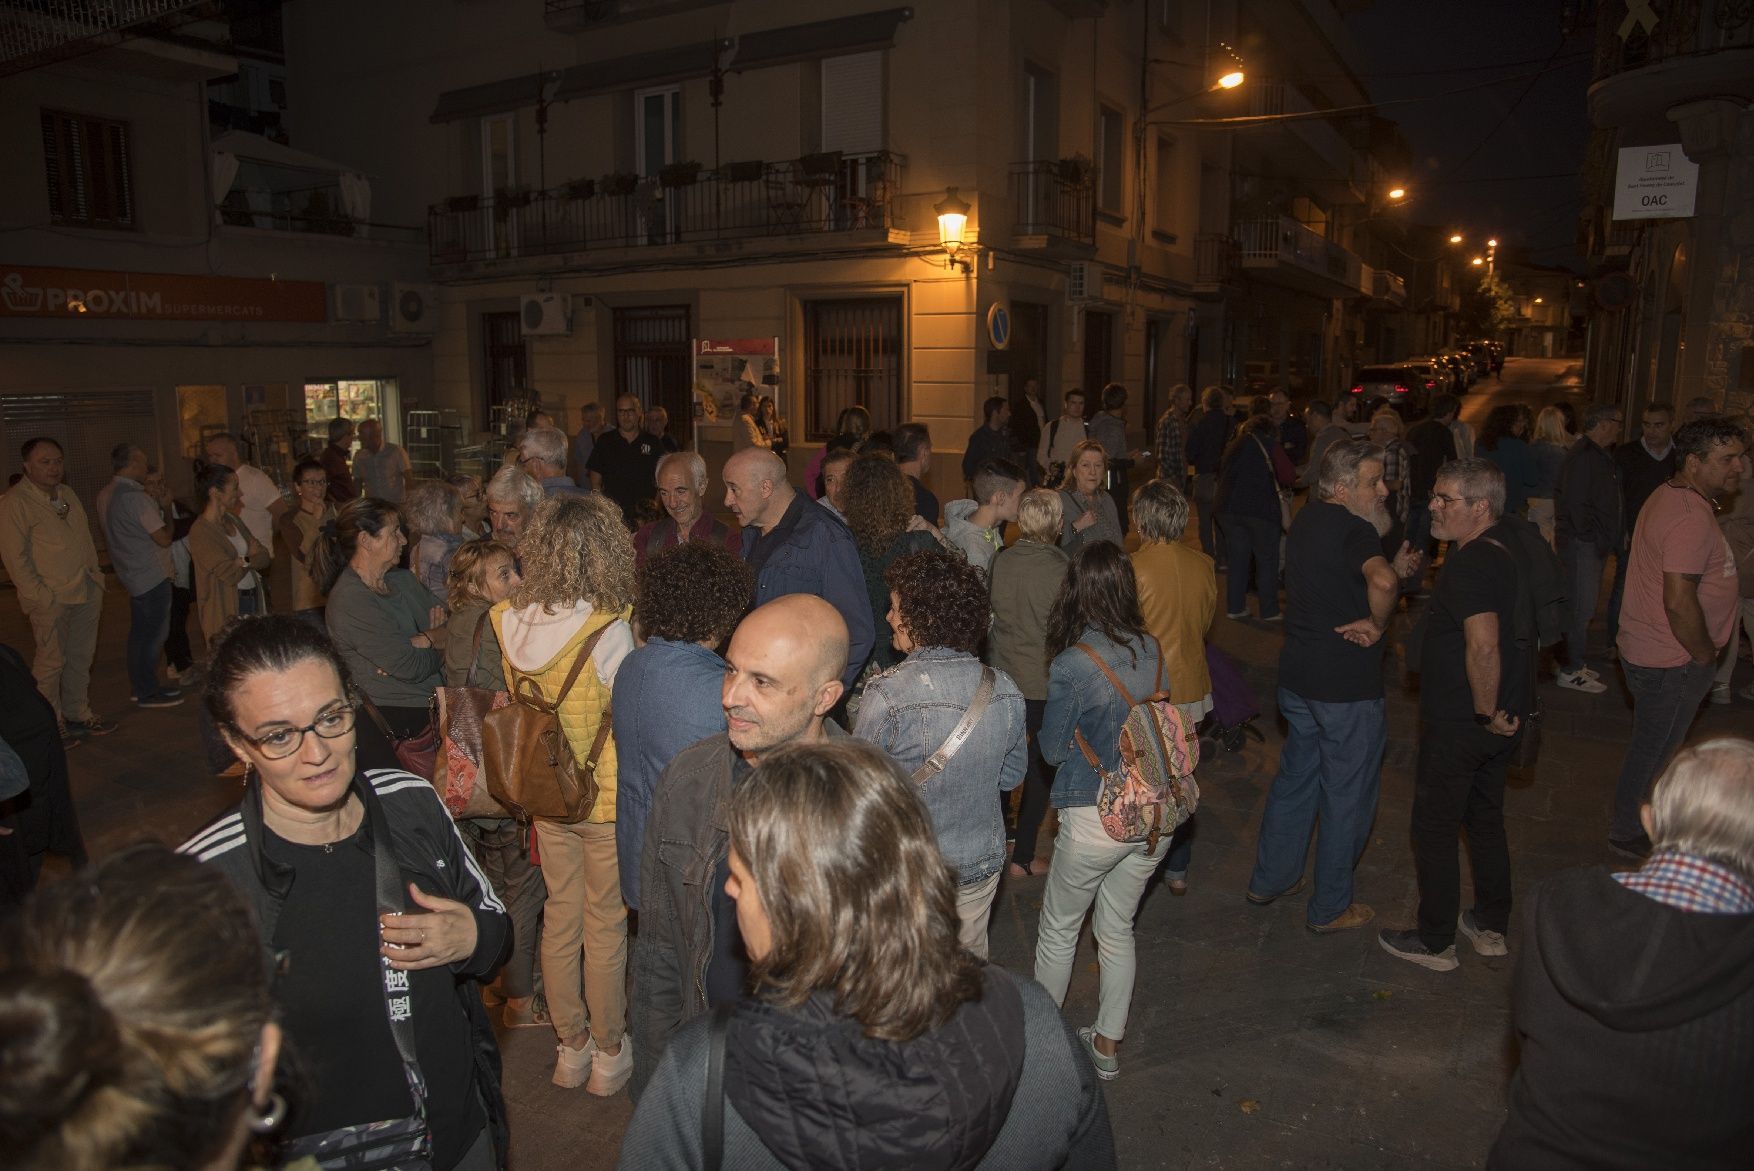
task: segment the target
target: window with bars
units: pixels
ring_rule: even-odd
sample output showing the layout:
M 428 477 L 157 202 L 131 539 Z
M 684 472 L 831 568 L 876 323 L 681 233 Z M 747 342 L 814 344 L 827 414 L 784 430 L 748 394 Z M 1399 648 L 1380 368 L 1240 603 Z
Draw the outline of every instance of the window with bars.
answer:
M 902 301 L 900 297 L 874 297 L 838 300 L 812 300 L 804 304 L 804 367 L 807 435 L 812 441 L 831 439 L 841 410 L 859 404 L 869 410 L 873 430 L 890 430 L 905 419 L 902 400 Z
M 43 111 L 41 117 L 51 222 L 60 225 L 111 228 L 135 228 L 128 124 L 63 112 Z
M 673 434 L 688 435 L 692 416 L 691 308 L 687 305 L 622 307 L 613 309 L 614 374 L 616 395 L 635 395 L 644 407 L 662 406 L 672 422 Z M 613 419 L 612 404 L 605 403 L 606 415 Z

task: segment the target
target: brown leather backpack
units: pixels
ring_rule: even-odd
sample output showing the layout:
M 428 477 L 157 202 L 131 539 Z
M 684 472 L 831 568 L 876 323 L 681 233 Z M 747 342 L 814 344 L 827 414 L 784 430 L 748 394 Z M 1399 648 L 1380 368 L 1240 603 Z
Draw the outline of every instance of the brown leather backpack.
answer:
M 522 823 L 535 818 L 573 824 L 586 818 L 600 791 L 595 771 L 611 729 L 610 711 L 605 709 L 588 756 L 579 762 L 559 720 L 559 710 L 590 658 L 608 623 L 584 641 L 555 700 L 546 701 L 536 680 L 512 668 L 510 684 L 512 703 L 487 713 L 482 719 L 482 757 L 490 794 Z

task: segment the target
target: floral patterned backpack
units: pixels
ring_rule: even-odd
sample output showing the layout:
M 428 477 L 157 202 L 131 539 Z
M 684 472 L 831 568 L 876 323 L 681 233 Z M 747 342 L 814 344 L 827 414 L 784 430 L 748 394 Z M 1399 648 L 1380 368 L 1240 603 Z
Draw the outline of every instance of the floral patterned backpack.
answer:
M 1161 649 L 1152 639 L 1158 653 L 1158 673 L 1153 693 L 1136 701 L 1109 666 L 1087 644 L 1077 644 L 1099 668 L 1129 707 L 1118 737 L 1119 762 L 1115 769 L 1106 771 L 1080 730 L 1075 739 L 1100 782 L 1096 809 L 1107 836 L 1119 843 L 1145 842 L 1153 853 L 1162 835 L 1172 833 L 1192 816 L 1198 804 L 1198 788 L 1193 774 L 1199 758 L 1199 739 L 1179 709 L 1169 701 Z

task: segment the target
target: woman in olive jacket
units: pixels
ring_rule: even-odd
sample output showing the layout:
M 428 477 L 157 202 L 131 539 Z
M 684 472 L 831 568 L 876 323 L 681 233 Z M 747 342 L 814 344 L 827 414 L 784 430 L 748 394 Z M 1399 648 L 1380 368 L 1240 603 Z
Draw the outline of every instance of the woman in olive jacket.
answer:
M 260 573 L 268 569 L 272 554 L 246 529 L 237 514 L 243 500 L 235 470 L 213 464 L 204 470 L 196 482 L 196 498 L 201 507 L 187 538 L 191 560 L 198 621 L 209 650 L 223 627 L 237 614 L 261 612 Z

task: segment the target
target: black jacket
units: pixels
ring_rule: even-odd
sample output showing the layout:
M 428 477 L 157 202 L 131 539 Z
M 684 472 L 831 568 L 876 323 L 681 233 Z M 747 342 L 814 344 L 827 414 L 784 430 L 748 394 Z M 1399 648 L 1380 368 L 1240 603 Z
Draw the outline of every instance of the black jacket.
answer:
M 1747 1168 L 1754 1163 L 1754 916 L 1699 913 L 1674 908 L 1624 886 L 1603 870 L 1592 868 L 1561 874 L 1537 887 L 1524 914 L 1524 939 L 1514 984 L 1514 1017 L 1521 1044 L 1520 1066 L 1510 1088 L 1508 1117 L 1488 1160 L 1488 1168 L 1519 1169 Z
M 1612 456 L 1620 476 L 1623 505 L 1622 515 L 1627 533 L 1630 533 L 1644 504 L 1657 487 L 1674 476 L 1676 468 L 1676 457 L 1673 445 L 1661 460 L 1652 458 L 1640 439 L 1615 445 Z
M 1412 503 L 1423 505 L 1433 492 L 1438 471 L 1445 462 L 1456 458 L 1455 438 L 1448 425 L 1434 418 L 1426 417 L 1407 430 L 1406 441 L 1412 453 L 1408 475 Z
M 1193 466 L 1197 474 L 1217 474 L 1224 454 L 1234 429 L 1235 420 L 1221 409 L 1214 408 L 1205 410 L 1190 431 L 1186 446 L 1186 461 Z
M 972 481 L 981 464 L 988 459 L 1014 459 L 1014 450 L 1011 432 L 1007 429 L 994 430 L 984 425 L 970 435 L 962 461 L 962 470 L 964 478 Z
M 477 1085 L 488 1115 L 500 1166 L 505 1166 L 510 1134 L 501 1086 L 501 1060 L 497 1040 L 483 1007 L 477 981 L 492 972 L 504 958 L 511 925 L 507 912 L 460 837 L 449 814 L 429 782 L 400 770 L 367 770 L 355 776 L 353 786 L 365 809 L 364 831 L 371 842 L 386 834 L 401 870 L 404 889 L 408 883 L 469 906 L 477 926 L 477 944 L 473 955 L 452 967 L 457 995 L 470 1024 Z M 247 785 L 240 807 L 214 820 L 178 848 L 180 852 L 220 868 L 254 908 L 265 947 L 270 949 L 282 907 L 294 877 L 291 869 L 266 858 L 261 849 L 263 826 L 259 781 Z
M 1557 485 L 1555 529 L 1557 541 L 1562 544 L 1568 541 L 1591 545 L 1601 557 L 1619 550 L 1624 537 L 1623 502 L 1619 468 L 1606 450 L 1585 436 L 1577 440 L 1562 462 Z
M 726 1033 L 724 1160 L 726 1171 L 842 1171 L 881 1167 L 925 1171 L 1047 1171 L 1054 1168 L 1105 1169 L 1116 1165 L 1104 1097 L 1080 1043 L 1041 986 L 988 966 L 982 999 L 963 1004 L 945 1025 L 906 1043 L 867 1039 L 857 1022 L 835 1013 L 825 993 L 792 1010 L 748 999 L 735 1010 Z M 624 1135 L 618 1167 L 636 1171 L 702 1167 L 701 1129 L 709 1018 L 702 1017 L 679 1031 Z

